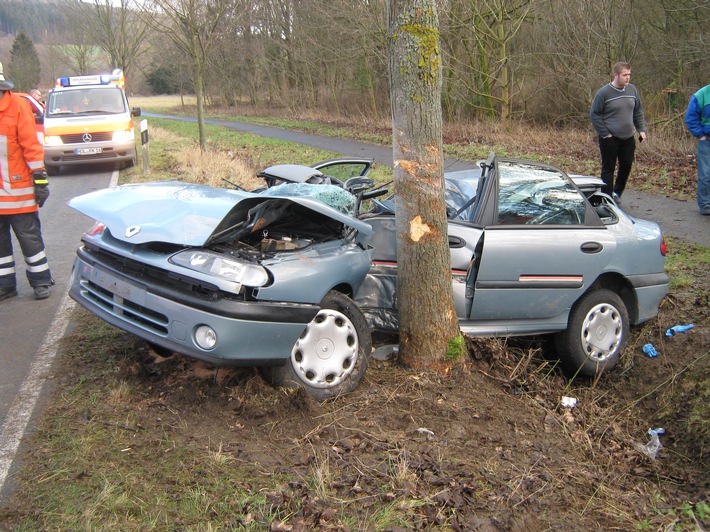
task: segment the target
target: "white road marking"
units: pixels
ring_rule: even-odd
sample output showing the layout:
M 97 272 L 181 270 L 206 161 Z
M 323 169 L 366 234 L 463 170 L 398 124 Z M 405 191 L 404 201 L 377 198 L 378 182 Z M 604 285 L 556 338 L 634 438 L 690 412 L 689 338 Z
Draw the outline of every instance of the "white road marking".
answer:
M 38 351 L 37 356 L 30 367 L 27 377 L 20 388 L 10 408 L 0 431 L 0 493 L 2 493 L 9 474 L 10 468 L 15 458 L 22 439 L 26 431 L 33 412 L 42 390 L 44 382 L 49 376 L 49 371 L 58 351 L 59 343 L 66 331 L 71 314 L 76 304 L 69 296 L 67 291 L 63 297 L 58 310 Z M 109 186 L 116 186 L 118 179 L 119 171 L 115 170 L 112 174 Z
M 60 341 L 63 337 L 69 322 L 70 314 L 76 305 L 66 292 L 59 309 L 52 322 L 35 359 L 30 367 L 27 377 L 20 388 L 8 412 L 0 434 L 0 492 L 2 492 L 12 464 L 42 390 L 44 382 L 48 377 L 50 368 L 57 354 Z

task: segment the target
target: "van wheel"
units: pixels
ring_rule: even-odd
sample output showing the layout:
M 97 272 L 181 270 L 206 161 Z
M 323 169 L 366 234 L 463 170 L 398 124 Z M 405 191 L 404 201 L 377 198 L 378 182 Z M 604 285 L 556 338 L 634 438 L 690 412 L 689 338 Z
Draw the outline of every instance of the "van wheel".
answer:
M 60 171 L 60 167 L 58 166 L 54 166 L 46 165 L 45 168 L 48 176 L 54 176 L 58 175 Z
M 561 364 L 569 376 L 594 377 L 614 367 L 618 362 L 628 335 L 629 325 L 628 312 L 624 303 L 617 294 L 607 289 L 600 289 L 585 294 L 573 305 L 567 330 L 556 334 L 556 345 Z
M 319 401 L 349 393 L 357 387 L 367 368 L 372 347 L 371 335 L 366 319 L 357 305 L 346 295 L 331 290 L 321 302 L 321 309 L 314 319 L 307 325 L 300 338 L 296 341 L 289 358 L 283 366 L 267 367 L 261 368 L 261 373 L 270 384 L 276 386 L 304 388 L 309 395 Z

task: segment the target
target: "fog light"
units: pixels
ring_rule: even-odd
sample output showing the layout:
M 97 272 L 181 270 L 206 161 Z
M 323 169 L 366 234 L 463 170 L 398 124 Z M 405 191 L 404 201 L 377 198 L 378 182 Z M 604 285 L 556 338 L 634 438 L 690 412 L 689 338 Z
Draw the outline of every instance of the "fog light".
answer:
M 214 348 L 217 342 L 217 336 L 216 332 L 211 327 L 204 325 L 200 325 L 195 331 L 195 341 L 199 347 L 206 350 L 210 350 Z

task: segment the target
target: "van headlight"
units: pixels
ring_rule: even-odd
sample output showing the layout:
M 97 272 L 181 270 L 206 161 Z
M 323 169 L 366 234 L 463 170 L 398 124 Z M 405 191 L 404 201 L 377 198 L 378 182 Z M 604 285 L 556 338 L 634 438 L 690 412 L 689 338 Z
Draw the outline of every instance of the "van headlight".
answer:
M 133 128 L 128 130 L 118 131 L 114 131 L 112 139 L 117 142 L 130 141 L 135 139 Z
M 169 259 L 171 263 L 205 274 L 210 275 L 251 287 L 258 287 L 266 285 L 269 279 L 266 269 L 259 265 L 228 257 L 205 250 L 187 250 L 176 254 Z
M 58 146 L 63 145 L 63 143 L 61 137 L 57 135 L 45 135 L 44 138 L 44 145 L 49 146 Z

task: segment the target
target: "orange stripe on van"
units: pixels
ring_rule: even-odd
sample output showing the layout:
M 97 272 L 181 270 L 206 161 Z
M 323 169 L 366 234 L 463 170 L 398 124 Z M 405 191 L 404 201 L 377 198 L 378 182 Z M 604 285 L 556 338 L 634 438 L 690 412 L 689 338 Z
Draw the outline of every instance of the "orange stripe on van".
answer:
M 116 131 L 120 131 L 132 129 L 133 125 L 132 120 L 128 123 L 124 122 L 113 122 L 111 123 L 103 122 L 92 124 L 82 124 L 58 126 L 53 126 L 45 124 L 45 135 L 50 136 L 73 134 L 77 134 L 101 132 Z

